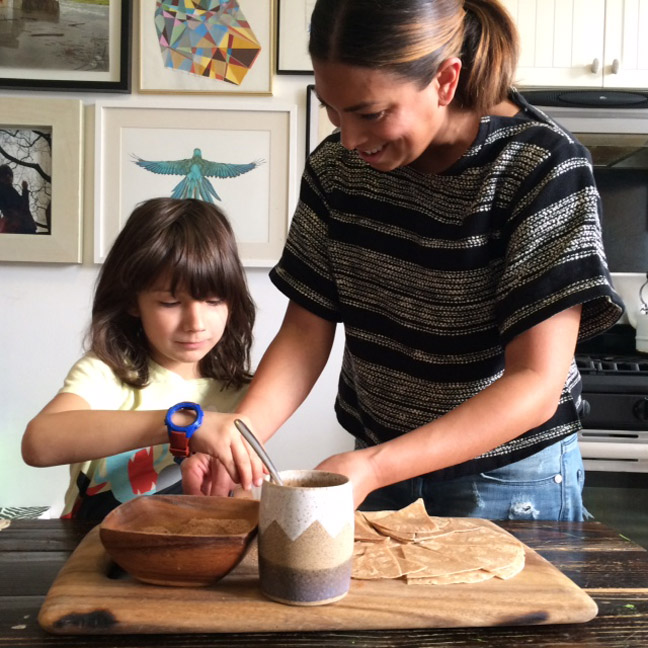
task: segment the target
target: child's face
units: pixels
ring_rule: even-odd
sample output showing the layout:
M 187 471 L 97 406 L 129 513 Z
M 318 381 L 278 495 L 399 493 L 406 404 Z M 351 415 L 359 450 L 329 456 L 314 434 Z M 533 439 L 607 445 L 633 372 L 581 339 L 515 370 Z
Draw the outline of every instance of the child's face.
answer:
M 173 296 L 167 283 L 157 282 L 151 289 L 138 293 L 136 315 L 140 317 L 145 334 L 150 344 L 152 359 L 160 365 L 187 379 L 201 378 L 198 363 L 221 339 L 227 323 L 229 311 L 227 303 L 217 297 L 200 302 L 183 290 L 179 290 Z

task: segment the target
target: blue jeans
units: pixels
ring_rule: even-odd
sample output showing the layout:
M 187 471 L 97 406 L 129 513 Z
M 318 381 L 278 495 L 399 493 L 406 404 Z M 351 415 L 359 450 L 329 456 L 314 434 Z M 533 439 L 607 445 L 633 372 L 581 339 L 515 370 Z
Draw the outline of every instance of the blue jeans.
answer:
M 491 471 L 446 481 L 434 481 L 421 477 L 406 480 L 372 492 L 360 506 L 360 510 L 393 510 L 400 509 L 419 498 L 423 498 L 429 515 L 464 517 L 476 517 L 497 520 L 551 520 L 582 521 L 591 517 L 583 504 L 582 495 L 585 473 L 576 434 L 573 434 L 524 459 Z

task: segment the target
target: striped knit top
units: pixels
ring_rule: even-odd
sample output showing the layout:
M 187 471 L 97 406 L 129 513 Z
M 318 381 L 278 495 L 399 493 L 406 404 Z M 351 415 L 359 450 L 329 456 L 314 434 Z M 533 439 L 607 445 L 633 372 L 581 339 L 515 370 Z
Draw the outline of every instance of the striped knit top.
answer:
M 320 317 L 345 324 L 345 345 L 335 410 L 342 427 L 368 445 L 384 442 L 440 417 L 499 378 L 503 374 L 505 345 L 515 336 L 566 308 L 583 304 L 580 339 L 593 336 L 614 324 L 624 308 L 612 285 L 605 258 L 600 227 L 600 203 L 588 152 L 568 133 L 514 92 L 511 98 L 522 108 L 515 117 L 483 116 L 476 141 L 452 167 L 437 175 L 426 175 L 406 166 L 390 172 L 376 171 L 357 155 L 341 146 L 338 135 L 329 136 L 309 157 L 303 175 L 299 202 L 282 257 L 269 276 L 287 297 Z M 573 362 L 556 413 L 544 424 L 468 462 L 429 474 L 433 479 L 447 479 L 492 469 L 526 457 L 579 429 L 580 376 Z

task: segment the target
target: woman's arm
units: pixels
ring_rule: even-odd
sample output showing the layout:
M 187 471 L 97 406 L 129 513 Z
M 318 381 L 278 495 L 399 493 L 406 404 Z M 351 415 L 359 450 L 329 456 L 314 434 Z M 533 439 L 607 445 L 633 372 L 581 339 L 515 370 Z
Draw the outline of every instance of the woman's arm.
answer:
M 467 461 L 506 442 L 543 423 L 554 414 L 572 361 L 579 327 L 581 307 L 577 306 L 560 313 L 522 333 L 507 346 L 505 353 L 505 370 L 502 377 L 481 392 L 438 419 L 386 443 L 360 450 L 333 456 L 320 464 L 318 468 L 346 474 L 353 480 L 356 505 L 360 504 L 371 491 L 396 482 Z
M 263 441 L 267 441 L 301 404 L 310 392 L 325 366 L 330 354 L 335 334 L 335 323 L 322 319 L 291 301 L 288 306 L 280 329 L 263 356 L 247 393 L 237 410 L 251 422 L 255 433 Z
M 327 362 L 335 336 L 335 323 L 323 319 L 290 301 L 279 331 L 264 354 L 246 395 L 237 409 L 237 416 L 245 420 L 260 441 L 266 442 L 301 404 L 310 392 Z M 231 489 L 231 483 L 223 473 L 217 461 L 208 457 L 195 455 L 182 463 L 183 489 L 187 494 L 226 495 Z M 234 428 L 233 419 L 223 422 L 230 430 Z

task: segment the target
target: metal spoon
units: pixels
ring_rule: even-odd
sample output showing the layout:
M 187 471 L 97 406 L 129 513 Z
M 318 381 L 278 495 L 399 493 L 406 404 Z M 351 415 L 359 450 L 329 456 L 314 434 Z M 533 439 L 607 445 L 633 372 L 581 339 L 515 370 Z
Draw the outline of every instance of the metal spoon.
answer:
M 267 468 L 273 481 L 279 485 L 283 485 L 283 482 L 271 459 L 259 441 L 245 423 L 239 419 L 235 419 L 234 423 L 241 434 L 249 443 Z

